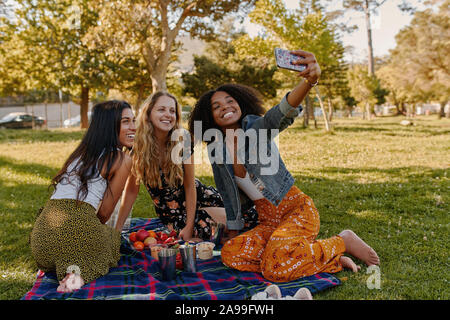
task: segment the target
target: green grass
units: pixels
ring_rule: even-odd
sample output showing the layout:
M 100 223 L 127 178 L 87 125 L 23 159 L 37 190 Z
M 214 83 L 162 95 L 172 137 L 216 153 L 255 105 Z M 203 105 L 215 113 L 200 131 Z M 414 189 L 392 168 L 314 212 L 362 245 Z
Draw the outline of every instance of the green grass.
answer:
M 296 185 L 313 199 L 321 214 L 321 238 L 329 237 L 345 229 L 352 229 L 376 250 L 381 260 L 381 289 L 368 289 L 366 282 L 370 275 L 364 265 L 357 275 L 344 270 L 336 275 L 344 280 L 341 286 L 315 295 L 314 299 L 450 299 L 449 272 L 450 172 L 450 120 L 431 116 L 414 118 L 415 126 L 406 127 L 399 125 L 402 117 L 380 118 L 370 121 L 355 119 L 335 119 L 333 133 L 325 133 L 321 121 L 318 129 L 303 129 L 300 120 L 280 135 L 279 144 L 284 161 L 296 179 Z M 37 269 L 33 261 L 28 243 L 28 236 L 31 231 L 36 211 L 44 205 L 49 196 L 48 184 L 70 152 L 75 148 L 84 132 L 77 130 L 40 130 L 36 131 L 0 130 L 0 237 L 2 241 L 0 248 L 0 299 L 20 299 L 32 286 Z M 150 198 L 142 187 L 133 211 L 133 217 L 152 217 L 154 213 Z M 206 162 L 196 167 L 196 175 L 205 183 L 214 185 L 210 165 Z

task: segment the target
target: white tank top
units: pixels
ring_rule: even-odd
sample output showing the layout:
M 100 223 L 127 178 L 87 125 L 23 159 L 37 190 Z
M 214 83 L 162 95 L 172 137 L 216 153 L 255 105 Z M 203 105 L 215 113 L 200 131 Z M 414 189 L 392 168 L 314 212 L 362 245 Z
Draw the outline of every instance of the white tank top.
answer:
M 237 176 L 235 176 L 236 182 L 238 186 L 242 191 L 246 193 L 249 198 L 253 201 L 258 200 L 264 198 L 262 194 L 256 187 L 250 179 L 248 172 L 246 172 L 245 178 L 241 178 Z
M 235 175 L 235 179 L 238 186 L 242 191 L 246 193 L 249 198 L 253 201 L 258 200 L 264 198 L 264 197 L 261 193 L 256 187 L 251 180 L 247 171 L 246 174 L 244 178 L 241 178 Z M 226 143 L 227 149 L 230 154 L 231 159 L 233 159 L 233 152 L 232 148 L 234 136 L 232 135 L 226 135 L 225 140 L 226 138 Z
M 72 171 L 76 164 L 79 165 L 79 159 L 77 159 L 69 165 L 66 172 L 60 182 L 56 185 L 56 189 L 50 199 L 77 199 L 77 192 L 81 185 L 79 177 L 73 171 L 69 176 L 68 172 Z M 88 192 L 85 199 L 81 201 L 91 204 L 96 210 L 103 198 L 107 185 L 106 179 L 103 178 L 96 167 L 96 172 L 99 176 L 88 181 Z

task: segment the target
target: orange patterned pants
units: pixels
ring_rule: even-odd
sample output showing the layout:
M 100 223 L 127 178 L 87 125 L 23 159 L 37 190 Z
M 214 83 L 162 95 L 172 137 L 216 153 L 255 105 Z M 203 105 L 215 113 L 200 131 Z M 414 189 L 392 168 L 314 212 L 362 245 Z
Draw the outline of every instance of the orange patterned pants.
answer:
M 314 205 L 312 199 L 297 188 L 293 186 L 277 208 L 266 199 L 262 199 L 254 201 L 259 217 L 259 225 L 252 229 L 226 242 L 222 249 L 222 262 L 229 267 L 243 271 L 260 272 L 267 280 L 275 282 L 285 282 L 322 272 L 334 273 L 343 270 L 339 260 L 345 251 L 345 247 L 343 239 L 337 236 L 321 240 L 316 240 L 320 227 L 320 220 L 318 211 Z

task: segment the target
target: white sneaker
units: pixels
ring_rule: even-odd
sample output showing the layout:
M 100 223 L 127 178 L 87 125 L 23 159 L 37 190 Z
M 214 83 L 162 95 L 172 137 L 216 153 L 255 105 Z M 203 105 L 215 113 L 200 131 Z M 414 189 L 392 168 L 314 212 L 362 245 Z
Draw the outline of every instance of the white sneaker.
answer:
M 313 300 L 312 295 L 309 289 L 305 288 L 301 288 L 293 295 L 295 296 L 287 296 L 283 298 L 286 300 Z
M 282 299 L 281 292 L 278 286 L 273 284 L 269 286 L 262 292 L 257 293 L 252 296 L 251 300 L 280 300 Z
M 292 296 L 288 296 L 282 297 L 280 288 L 277 285 L 273 284 L 265 288 L 264 292 L 259 292 L 252 296 L 251 300 L 313 300 L 312 294 L 309 289 L 305 288 L 301 288 Z

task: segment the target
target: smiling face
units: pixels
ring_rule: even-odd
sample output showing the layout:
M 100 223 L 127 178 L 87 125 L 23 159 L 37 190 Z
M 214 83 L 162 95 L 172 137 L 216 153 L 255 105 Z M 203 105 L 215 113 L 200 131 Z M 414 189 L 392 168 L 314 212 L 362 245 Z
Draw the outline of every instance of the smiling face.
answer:
M 222 91 L 216 91 L 211 98 L 211 105 L 213 118 L 215 122 L 222 130 L 231 129 L 235 129 L 239 127 L 239 121 L 242 115 L 239 105 L 235 99 L 226 92 Z
M 150 121 L 153 127 L 156 132 L 168 134 L 170 130 L 172 130 L 176 124 L 177 118 L 177 109 L 175 101 L 171 97 L 165 96 L 160 96 L 152 108 L 150 115 Z
M 132 110 L 129 108 L 125 108 L 124 110 L 123 108 L 120 124 L 119 140 L 120 146 L 121 147 L 126 146 L 124 147 L 131 148 L 133 145 L 134 140 L 135 136 L 136 128 L 135 122 L 136 120 Z

